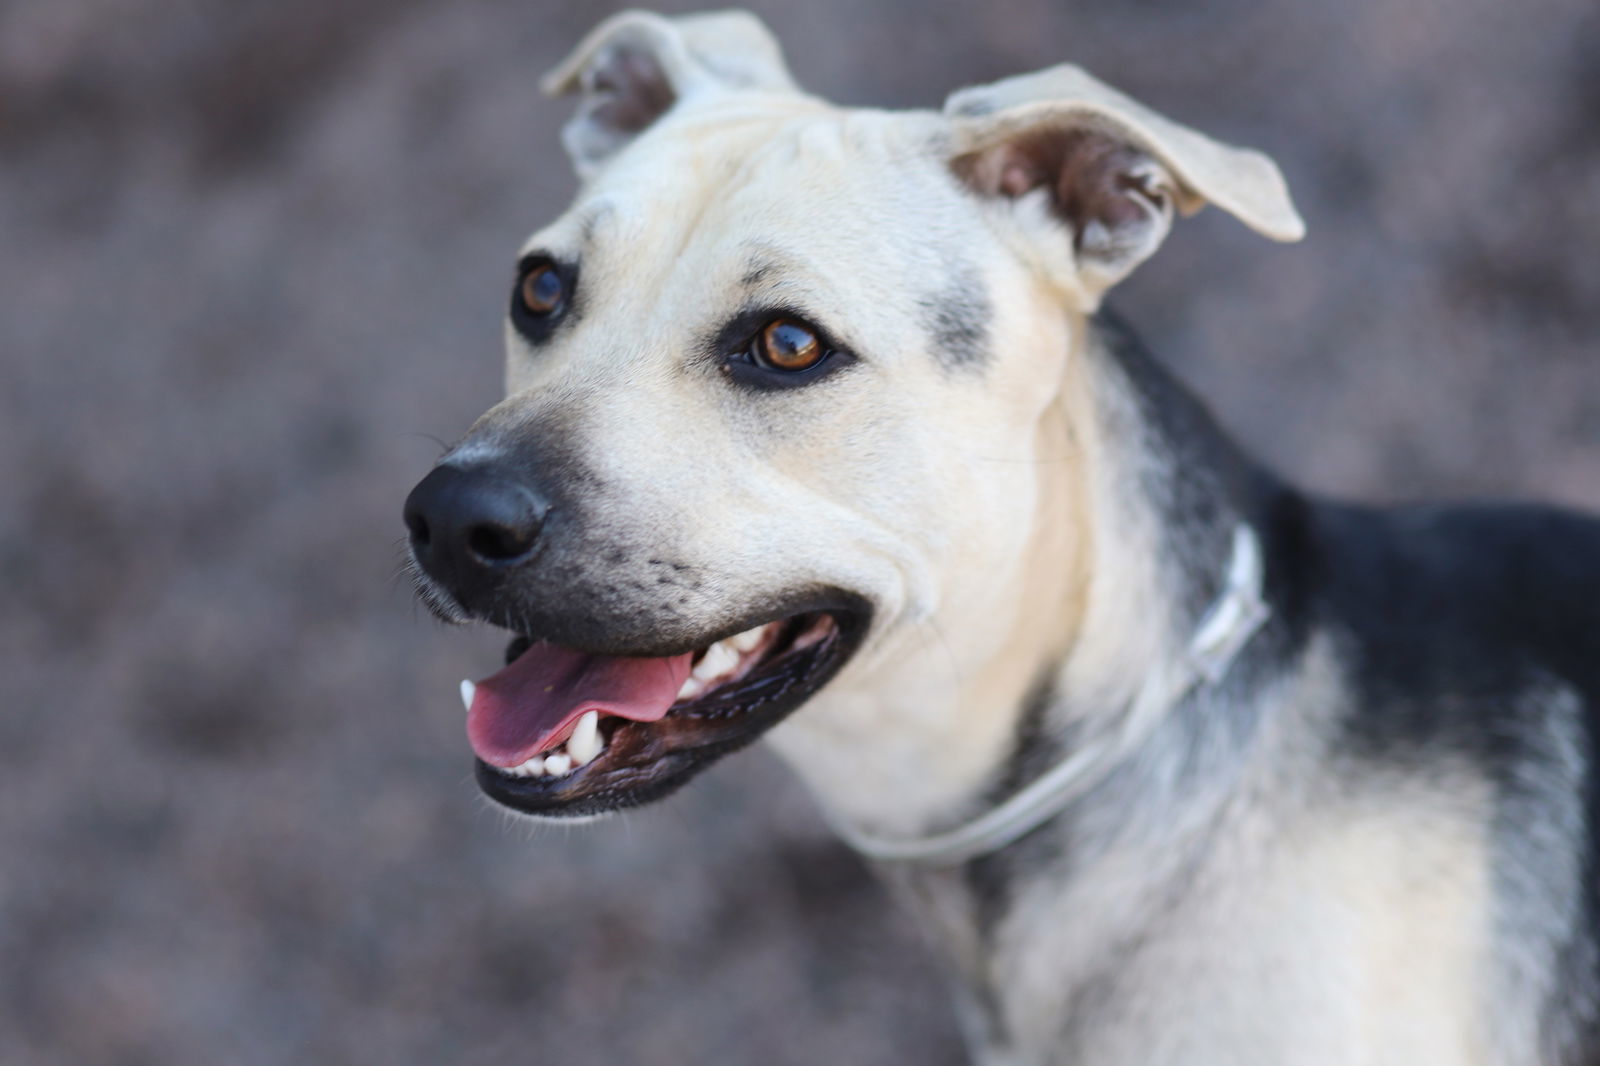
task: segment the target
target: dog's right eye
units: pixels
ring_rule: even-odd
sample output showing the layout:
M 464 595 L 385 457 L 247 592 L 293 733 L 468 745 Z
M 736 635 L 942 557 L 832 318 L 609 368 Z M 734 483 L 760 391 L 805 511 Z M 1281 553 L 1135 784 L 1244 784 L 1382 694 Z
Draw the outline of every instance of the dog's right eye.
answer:
M 565 299 L 565 286 L 554 264 L 546 263 L 536 267 L 524 277 L 519 287 L 520 295 L 524 309 L 531 315 L 544 316 L 552 314 L 560 309 Z
M 565 317 L 570 305 L 575 278 L 575 268 L 566 266 L 543 255 L 526 257 L 520 264 L 511 302 L 511 320 L 526 339 L 536 343 L 544 340 L 559 321 Z

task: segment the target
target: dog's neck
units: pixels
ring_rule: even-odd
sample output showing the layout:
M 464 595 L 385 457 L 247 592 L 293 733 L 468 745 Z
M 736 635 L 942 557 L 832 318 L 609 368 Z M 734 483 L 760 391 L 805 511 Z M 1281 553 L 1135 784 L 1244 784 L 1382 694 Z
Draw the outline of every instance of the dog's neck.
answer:
M 990 602 L 953 604 L 915 629 L 915 651 L 873 671 L 860 671 L 776 734 L 775 743 L 812 787 L 831 819 L 845 828 L 888 837 L 913 837 L 948 828 L 992 807 L 1073 749 L 1117 731 L 1134 737 L 1153 729 L 1170 708 L 1150 694 L 1175 691 L 1190 640 L 1221 585 L 1236 528 L 1261 522 L 1276 488 L 1235 450 L 1201 406 L 1156 364 L 1114 315 L 1074 323 L 1075 344 L 1058 402 L 1042 419 L 1038 446 L 1041 512 L 1029 550 L 1010 575 L 995 575 Z M 1128 729 L 1130 714 L 1152 719 Z

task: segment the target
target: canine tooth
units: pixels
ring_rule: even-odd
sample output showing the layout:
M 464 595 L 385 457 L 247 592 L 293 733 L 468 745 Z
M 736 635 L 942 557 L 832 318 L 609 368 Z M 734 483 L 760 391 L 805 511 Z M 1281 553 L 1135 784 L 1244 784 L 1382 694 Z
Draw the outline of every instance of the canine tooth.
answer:
M 602 747 L 598 733 L 598 712 L 591 710 L 580 717 L 566 746 L 572 762 L 576 766 L 586 765 L 598 755 Z
M 753 650 L 763 639 L 766 627 L 760 626 L 731 637 L 728 642 L 732 644 L 733 648 L 740 653 L 747 653 Z
M 460 684 L 460 693 L 465 709 L 470 711 L 474 696 L 476 686 L 471 680 L 462 680 Z
M 572 768 L 572 758 L 563 751 L 545 757 L 545 771 L 554 776 L 561 776 L 567 774 Z
M 717 678 L 737 665 L 740 654 L 732 648 L 727 641 L 719 641 L 709 647 L 699 663 L 693 669 L 692 676 L 704 682 L 708 682 Z
M 685 680 L 675 699 L 681 701 L 696 698 L 703 690 L 703 686 L 697 678 L 692 675 Z

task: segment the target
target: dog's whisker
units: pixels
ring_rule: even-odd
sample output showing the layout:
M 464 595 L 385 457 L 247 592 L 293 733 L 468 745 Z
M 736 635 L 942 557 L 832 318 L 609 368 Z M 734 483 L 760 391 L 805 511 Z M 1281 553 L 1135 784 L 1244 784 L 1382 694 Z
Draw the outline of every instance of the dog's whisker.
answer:
M 454 446 L 443 440 L 434 434 L 424 431 L 409 431 L 401 435 L 407 438 L 419 438 L 435 444 L 439 450 L 436 460 L 448 454 Z

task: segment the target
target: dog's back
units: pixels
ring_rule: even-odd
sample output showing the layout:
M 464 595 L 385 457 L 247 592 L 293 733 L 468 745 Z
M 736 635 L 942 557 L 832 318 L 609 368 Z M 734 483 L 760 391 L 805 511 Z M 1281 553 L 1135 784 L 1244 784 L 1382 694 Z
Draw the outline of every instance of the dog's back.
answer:
M 1492 897 L 1490 943 L 1504 994 L 1535 1016 L 1551 1062 L 1594 1062 L 1600 1055 L 1595 1023 L 1600 972 L 1594 932 L 1600 927 L 1600 871 L 1596 867 L 1600 811 L 1594 761 L 1600 698 L 1600 521 L 1541 506 L 1426 507 L 1382 510 L 1323 505 L 1309 510 L 1300 545 L 1306 584 L 1304 608 L 1312 624 L 1336 636 L 1355 687 L 1338 748 L 1348 752 L 1354 773 L 1398 772 L 1418 780 L 1471 768 L 1488 784 L 1488 856 Z M 1504 1003 L 1484 1003 L 1485 1010 L 1504 1012 Z

